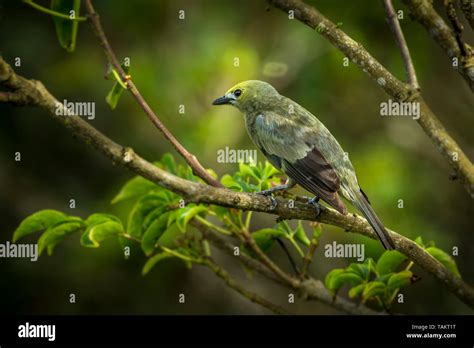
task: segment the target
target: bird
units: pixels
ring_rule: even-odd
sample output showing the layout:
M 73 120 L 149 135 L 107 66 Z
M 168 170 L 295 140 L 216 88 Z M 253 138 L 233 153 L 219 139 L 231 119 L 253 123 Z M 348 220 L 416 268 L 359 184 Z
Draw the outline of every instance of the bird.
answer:
M 258 193 L 271 197 L 276 191 L 292 189 L 297 184 L 315 196 L 310 201 L 320 214 L 319 199 L 323 201 L 343 215 L 349 214 L 347 208 L 341 197 L 341 195 L 363 214 L 380 240 L 384 248 L 388 250 L 396 249 L 394 242 L 372 207 L 367 196 L 360 187 L 354 168 L 347 154 L 336 139 L 318 118 L 293 100 L 282 95 L 269 83 L 258 80 L 248 80 L 239 83 L 232 87 L 222 96 L 213 101 L 213 105 L 230 105 L 236 107 L 244 116 L 245 125 L 249 136 L 255 145 L 272 165 L 284 173 L 287 177 L 285 184 L 273 187 Z

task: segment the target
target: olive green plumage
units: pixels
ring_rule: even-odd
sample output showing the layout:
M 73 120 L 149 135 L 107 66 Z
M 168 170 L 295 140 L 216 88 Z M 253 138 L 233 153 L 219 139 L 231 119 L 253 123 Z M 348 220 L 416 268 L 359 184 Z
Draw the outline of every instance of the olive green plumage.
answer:
M 338 193 L 340 193 L 362 212 L 374 229 L 386 249 L 393 249 L 395 245 L 370 205 L 367 198 L 359 186 L 354 169 L 347 155 L 337 141 L 325 126 L 312 114 L 294 101 L 279 94 L 274 87 L 263 81 L 252 80 L 239 83 L 227 91 L 224 96 L 215 100 L 213 105 L 230 104 L 236 107 L 244 114 L 246 127 L 251 139 L 273 165 L 283 171 L 292 180 L 330 205 L 343 214 L 347 214 L 347 210 Z

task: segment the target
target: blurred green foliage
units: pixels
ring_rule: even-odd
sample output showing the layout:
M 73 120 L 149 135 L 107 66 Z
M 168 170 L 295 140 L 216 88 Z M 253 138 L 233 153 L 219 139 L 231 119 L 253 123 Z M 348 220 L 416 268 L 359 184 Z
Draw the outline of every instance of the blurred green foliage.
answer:
M 387 98 L 377 85 L 352 64 L 344 68 L 342 54 L 322 39 L 318 34 L 261 1 L 200 0 L 196 1 L 124 1 L 95 3 L 108 36 L 120 59 L 131 58 L 132 77 L 151 106 L 183 144 L 220 177 L 238 171 L 238 164 L 217 162 L 217 151 L 223 148 L 254 149 L 245 132 L 242 118 L 231 108 L 213 108 L 209 103 L 230 86 L 244 79 L 264 79 L 319 117 L 349 152 L 363 188 L 386 225 L 410 238 L 421 235 L 425 240 L 436 240 L 439 247 L 449 252 L 454 247 L 460 248 L 455 260 L 468 284 L 474 279 L 470 258 L 474 251 L 472 224 L 473 204 L 461 185 L 448 179 L 450 170 L 435 147 L 412 119 L 380 117 L 379 106 Z M 100 250 L 77 248 L 77 241 L 66 242 L 52 257 L 29 263 L 23 260 L 1 260 L 3 311 L 9 313 L 258 313 L 262 310 L 239 299 L 231 302 L 236 296 L 209 273 L 190 275 L 180 262 L 167 262 L 149 277 L 141 277 L 138 271 L 144 262 L 135 258 L 125 261 L 121 252 L 113 243 L 105 243 Z M 108 211 L 110 199 L 131 173 L 113 166 L 99 154 L 77 141 L 39 110 L 0 105 L 0 209 L 4 222 L 0 240 L 9 240 L 12 232 L 24 217 L 47 207 L 75 216 L 88 216 L 98 211 Z M 22 3 L 2 0 L 0 4 L 1 53 L 10 64 L 20 57 L 22 65 L 14 67 L 19 74 L 42 81 L 59 100 L 96 102 L 96 118 L 90 123 L 120 143 L 131 146 L 146 158 L 153 160 L 172 149 L 159 132 L 154 129 L 131 97 L 124 92 L 114 112 L 104 100 L 112 84 L 103 78 L 109 70 L 102 52 L 87 23 L 79 23 L 75 52 L 69 54 L 58 43 L 53 19 Z M 442 52 L 425 31 L 405 15 L 402 23 L 426 100 L 462 147 L 472 156 L 473 103 L 471 95 Z M 310 2 L 357 40 L 399 78 L 404 78 L 403 66 L 380 4 L 367 0 L 354 2 L 321 0 Z M 445 290 L 431 291 L 441 285 L 427 275 L 421 274 L 423 281 L 412 288 L 399 310 L 404 313 L 469 313 L 465 306 Z M 375 260 L 382 254 L 378 243 L 359 236 L 336 233 L 334 227 L 327 226 L 319 242 L 367 242 L 366 253 Z M 335 267 L 347 268 L 346 263 L 325 258 L 317 251 L 312 273 L 321 278 Z M 255 214 L 253 225 L 255 230 L 275 225 L 270 216 Z M 316 304 L 309 308 L 302 302 L 296 310 L 309 313 L 331 313 L 331 308 Z M 193 294 L 186 307 L 177 305 L 176 293 L 185 289 Z M 111 214 L 124 217 L 131 208 L 130 202 L 113 206 Z M 278 290 L 262 284 L 260 291 L 277 296 Z M 72 292 L 77 293 L 78 303 L 70 304 L 67 297 Z M 268 251 L 276 258 L 285 257 L 274 248 Z M 67 206 L 71 197 L 78 203 L 74 210 Z M 15 152 L 21 152 L 21 162 L 14 161 Z M 180 9 L 185 11 L 185 20 L 178 19 Z M 403 4 L 394 1 L 395 9 L 404 9 Z M 472 42 L 472 33 L 466 32 L 464 37 Z M 185 114 L 179 112 L 181 104 L 185 106 Z M 294 231 L 297 227 L 292 221 L 289 227 Z M 45 7 L 50 3 L 38 0 Z M 299 188 L 295 193 L 306 194 Z

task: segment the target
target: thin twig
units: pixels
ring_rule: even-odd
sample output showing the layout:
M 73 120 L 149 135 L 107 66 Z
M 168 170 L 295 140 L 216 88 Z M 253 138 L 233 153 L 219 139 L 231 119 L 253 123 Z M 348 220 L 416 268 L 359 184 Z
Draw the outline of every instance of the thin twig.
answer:
M 304 257 L 303 260 L 302 270 L 301 271 L 300 276 L 302 279 L 306 278 L 306 277 L 308 273 L 309 267 L 314 257 L 314 255 L 317 249 L 318 243 L 318 239 L 317 237 L 313 235 L 309 246 L 307 252 Z
M 282 240 L 280 239 L 282 238 L 276 238 L 276 240 L 279 245 L 284 252 L 287 257 L 294 272 L 298 275 L 299 271 L 295 261 L 294 260 L 289 250 Z
M 471 27 L 472 30 L 474 30 L 474 2 L 471 0 L 461 0 L 461 9 L 463 12 L 466 19 L 469 23 Z
M 219 277 L 224 280 L 227 285 L 228 286 L 242 295 L 248 299 L 252 302 L 256 303 L 268 309 L 277 314 L 289 314 L 287 310 L 282 307 L 275 304 L 269 301 L 255 293 L 250 291 L 246 289 L 242 286 L 238 284 L 236 280 L 226 271 L 209 259 L 205 259 L 199 264 L 206 266 L 210 269 Z
M 161 131 L 164 136 L 172 145 L 176 150 L 185 160 L 192 169 L 194 174 L 202 179 L 211 186 L 222 187 L 222 184 L 211 175 L 200 163 L 197 158 L 186 149 L 174 136 L 161 121 L 145 100 L 132 80 L 130 76 L 125 73 L 115 53 L 110 44 L 104 31 L 98 15 L 93 6 L 91 0 L 86 0 L 85 3 L 90 23 L 96 36 L 99 40 L 101 45 L 108 60 L 113 67 L 119 74 L 123 82 L 136 100 L 152 123 Z
M 85 21 L 88 19 L 85 17 L 76 16 L 78 17 L 72 17 L 69 15 L 61 13 L 58 12 L 42 6 L 38 4 L 31 0 L 23 0 L 24 3 L 27 4 L 32 7 L 41 12 L 60 18 L 67 20 L 76 21 Z
M 388 23 L 394 36 L 400 51 L 405 68 L 408 83 L 415 89 L 419 90 L 419 86 L 415 70 L 408 46 L 393 6 L 391 0 L 383 0 L 383 3 L 387 18 Z
M 461 23 L 459 22 L 454 4 L 452 0 L 444 0 L 444 5 L 446 9 L 446 12 L 447 16 L 451 23 L 460 52 L 463 57 L 466 57 L 467 53 L 464 42 L 463 43 L 462 37 L 463 27 Z
M 279 277 L 285 282 L 295 288 L 299 288 L 299 281 L 295 278 L 286 273 L 277 265 L 262 251 L 248 231 L 242 231 L 242 235 L 244 238 L 246 244 L 249 245 L 252 250 L 262 262 L 264 264 L 274 273 Z
M 267 268 L 283 281 L 283 282 L 296 288 L 299 286 L 299 281 L 295 278 L 288 274 L 287 274 L 265 254 L 260 248 L 255 241 L 250 232 L 249 229 L 244 226 L 243 227 L 234 232 L 234 236 L 238 238 L 241 242 L 249 246 L 250 248 L 257 256 Z
M 235 252 L 235 248 L 239 246 L 229 243 L 217 234 L 219 232 L 210 227 L 205 225 L 193 218 L 190 223 L 201 232 L 206 240 L 208 240 L 215 246 L 221 250 L 232 256 L 236 256 L 242 264 L 251 269 L 255 270 L 267 278 L 281 285 L 287 285 L 287 283 L 277 276 L 272 272 L 264 265 L 259 261 L 251 257 L 246 254 L 239 251 L 236 255 Z
M 331 306 L 339 310 L 349 314 L 366 315 L 379 315 L 384 313 L 375 311 L 363 305 L 357 305 L 347 300 L 340 296 L 335 296 L 327 290 L 321 282 L 311 278 L 300 283 L 297 290 L 302 294 L 304 294 L 307 300 L 313 300 L 321 302 Z M 260 262 L 244 253 L 240 253 L 236 256 L 234 252 L 235 246 L 222 238 L 217 232 L 215 233 L 208 227 L 193 219 L 190 223 L 202 233 L 204 238 L 210 242 L 214 246 L 228 255 L 232 257 L 237 257 L 241 263 L 250 269 L 256 271 L 265 277 L 280 285 L 287 287 L 290 285 L 284 282 Z
M 230 231 L 215 225 L 204 218 L 198 215 L 194 218 L 196 219 L 209 227 L 214 229 L 220 233 L 226 235 L 232 235 L 232 232 Z

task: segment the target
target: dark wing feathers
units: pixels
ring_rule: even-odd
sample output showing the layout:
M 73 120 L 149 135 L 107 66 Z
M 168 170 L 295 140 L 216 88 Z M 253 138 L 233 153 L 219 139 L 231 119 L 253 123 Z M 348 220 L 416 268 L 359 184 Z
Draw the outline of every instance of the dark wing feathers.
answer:
M 311 152 L 309 152 L 307 156 L 292 163 L 285 161 L 283 167 L 286 173 L 303 188 L 314 194 L 329 204 L 341 213 L 346 214 L 347 210 L 344 204 L 340 198 L 337 192 L 340 186 L 339 179 L 334 169 L 324 158 L 316 148 L 313 148 Z
M 311 140 L 306 138 L 309 132 L 305 134 L 298 131 L 296 127 L 288 120 L 275 122 L 271 114 L 267 113 L 266 117 L 258 116 L 255 125 L 255 136 L 254 141 L 273 165 L 277 165 L 281 169 L 298 184 L 305 189 L 314 194 L 343 214 L 347 214 L 347 209 L 337 193 L 340 187 L 340 181 L 336 171 L 317 148 Z
M 334 192 L 338 190 L 340 186 L 340 181 L 334 169 L 327 161 L 318 149 L 314 145 L 311 150 L 304 158 L 297 160 L 293 163 L 294 167 L 299 169 L 303 173 L 307 173 L 311 175 L 313 180 L 317 182 L 321 186 L 326 188 L 329 190 Z

